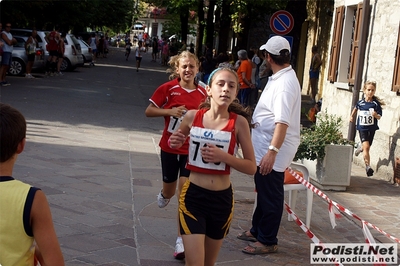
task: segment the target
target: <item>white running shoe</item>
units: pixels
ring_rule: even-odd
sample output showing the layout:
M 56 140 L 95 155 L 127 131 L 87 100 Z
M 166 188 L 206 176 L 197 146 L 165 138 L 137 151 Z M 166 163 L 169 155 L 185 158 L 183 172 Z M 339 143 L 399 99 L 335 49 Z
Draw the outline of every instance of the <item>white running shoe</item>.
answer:
M 355 151 L 355 156 L 358 156 L 363 150 L 362 151 L 362 146 L 360 145 Z
M 185 258 L 184 247 L 182 240 L 178 240 L 178 238 L 175 246 L 175 248 L 174 255 L 175 259 L 181 260 Z
M 167 206 L 170 201 L 170 199 L 163 198 L 165 197 L 162 195 L 162 191 L 161 190 L 157 196 L 157 201 L 159 208 L 163 208 Z

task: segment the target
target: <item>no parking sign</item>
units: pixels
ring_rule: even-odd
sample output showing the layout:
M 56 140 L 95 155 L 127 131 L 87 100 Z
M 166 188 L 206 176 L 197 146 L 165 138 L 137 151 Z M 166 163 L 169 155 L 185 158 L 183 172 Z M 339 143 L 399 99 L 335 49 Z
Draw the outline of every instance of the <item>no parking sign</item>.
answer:
M 294 19 L 292 15 L 288 12 L 284 10 L 281 10 L 276 12 L 271 16 L 270 23 L 270 27 L 273 32 L 279 35 L 285 35 L 287 34 L 293 29 L 294 25 Z

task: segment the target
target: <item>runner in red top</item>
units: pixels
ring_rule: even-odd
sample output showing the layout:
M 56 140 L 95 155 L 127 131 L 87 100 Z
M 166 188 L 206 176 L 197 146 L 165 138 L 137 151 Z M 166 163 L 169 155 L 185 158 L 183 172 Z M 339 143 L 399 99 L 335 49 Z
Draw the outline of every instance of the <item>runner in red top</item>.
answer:
M 45 38 L 47 42 L 46 48 L 49 53 L 48 59 L 46 62 L 46 68 L 45 66 L 46 71 L 45 75 L 47 76 L 52 75 L 50 76 L 54 75 L 57 68 L 57 59 L 59 54 L 58 51 L 59 46 L 58 43 L 56 36 L 57 36 L 57 32 L 53 30 Z
M 150 103 L 145 112 L 147 117 L 164 117 L 164 130 L 159 145 L 161 149 L 161 158 L 163 181 L 163 188 L 160 192 L 157 198 L 159 208 L 164 208 L 175 194 L 177 181 L 179 175 L 179 181 L 177 197 L 179 197 L 182 185 L 191 172 L 186 168 L 188 149 L 188 142 L 186 141 L 180 149 L 173 149 L 169 147 L 168 140 L 172 133 L 178 128 L 184 116 L 188 110 L 194 109 L 198 109 L 199 105 L 204 102 L 207 96 L 205 89 L 198 85 L 194 80 L 199 68 L 199 61 L 195 55 L 187 51 L 170 58 L 169 64 L 173 75 L 169 76 L 174 79 L 161 85 L 156 90 L 150 99 Z M 182 240 L 178 230 L 178 238 L 176 243 L 174 256 L 178 259 L 184 259 L 184 250 Z

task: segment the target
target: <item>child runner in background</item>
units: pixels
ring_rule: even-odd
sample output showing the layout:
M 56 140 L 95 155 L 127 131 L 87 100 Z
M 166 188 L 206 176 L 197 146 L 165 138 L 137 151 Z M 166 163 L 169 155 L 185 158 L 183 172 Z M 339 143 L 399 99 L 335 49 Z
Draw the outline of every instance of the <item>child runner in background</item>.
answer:
M 170 147 L 179 149 L 187 140 L 190 135 L 189 154 L 187 167 L 191 172 L 183 187 L 179 200 L 179 215 L 180 229 L 185 247 L 186 265 L 200 265 L 211 266 L 216 262 L 224 237 L 228 234 L 234 209 L 233 191 L 230 178 L 231 167 L 246 174 L 253 175 L 257 170 L 254 152 L 250 135 L 250 127 L 251 115 L 235 100 L 239 89 L 239 80 L 236 72 L 228 68 L 218 68 L 211 73 L 206 87 L 208 98 L 207 102 L 201 105 L 199 110 L 192 110 L 187 112 L 178 130 L 172 134 L 169 140 Z M 243 158 L 235 157 L 239 144 L 242 150 Z
M 132 44 L 130 38 L 129 38 L 127 42 L 125 47 L 126 51 L 125 54 L 126 60 L 127 62 L 131 51 L 131 48 Z
M 350 122 L 353 122 L 354 117 L 358 110 L 357 127 L 358 132 L 359 130 L 360 139 L 362 144 L 356 149 L 355 154 L 357 157 L 363 151 L 365 166 L 366 164 L 366 172 L 367 176 L 372 176 L 374 172 L 370 165 L 370 147 L 374 139 L 375 131 L 379 129 L 378 125 L 378 121 L 382 115 L 382 106 L 386 104 L 383 101 L 375 95 L 376 89 L 376 82 L 372 81 L 368 81 L 364 84 L 363 91 L 364 95 L 363 99 L 359 101 L 352 111 L 350 118 Z
M 164 117 L 164 130 L 159 144 L 161 149 L 161 158 L 163 182 L 163 188 L 160 192 L 157 198 L 158 206 L 163 209 L 174 195 L 176 190 L 178 177 L 179 176 L 178 190 L 177 197 L 179 197 L 182 185 L 189 176 L 190 171 L 186 169 L 188 149 L 188 140 L 178 149 L 173 149 L 169 147 L 168 140 L 171 134 L 178 129 L 181 122 L 187 110 L 198 109 L 199 105 L 206 100 L 206 91 L 195 82 L 195 76 L 199 68 L 199 62 L 196 56 L 189 52 L 184 52 L 171 58 L 169 62 L 172 73 L 170 77 L 172 80 L 165 83 L 158 87 L 150 99 L 150 103 L 145 112 L 147 117 Z M 181 260 L 185 257 L 183 244 L 178 229 L 178 237 L 176 243 L 174 257 Z
M 139 70 L 142 58 L 142 53 L 145 52 L 145 47 L 144 49 L 143 43 L 144 42 L 140 41 L 139 40 L 138 45 L 135 51 L 136 60 L 136 64 L 137 72 L 139 72 Z

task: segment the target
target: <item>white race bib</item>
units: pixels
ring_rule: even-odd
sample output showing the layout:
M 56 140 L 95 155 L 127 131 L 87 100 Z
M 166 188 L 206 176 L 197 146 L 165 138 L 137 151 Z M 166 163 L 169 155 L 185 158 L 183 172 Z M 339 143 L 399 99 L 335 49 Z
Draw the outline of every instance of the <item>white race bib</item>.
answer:
M 230 144 L 231 138 L 231 132 L 226 131 L 214 130 L 196 127 L 192 127 L 190 131 L 189 160 L 189 164 L 198 167 L 206 169 L 219 170 L 225 170 L 226 164 L 222 162 L 214 163 L 205 162 L 202 158 L 200 148 L 207 146 L 207 144 L 212 144 L 218 147 L 224 151 L 228 152 Z
M 168 132 L 173 133 L 178 129 L 183 119 L 183 116 L 179 118 L 178 117 L 170 116 L 170 120 L 168 126 Z
M 370 126 L 374 124 L 374 118 L 369 110 L 364 110 L 366 111 L 360 111 L 359 114 L 359 125 L 364 126 Z

